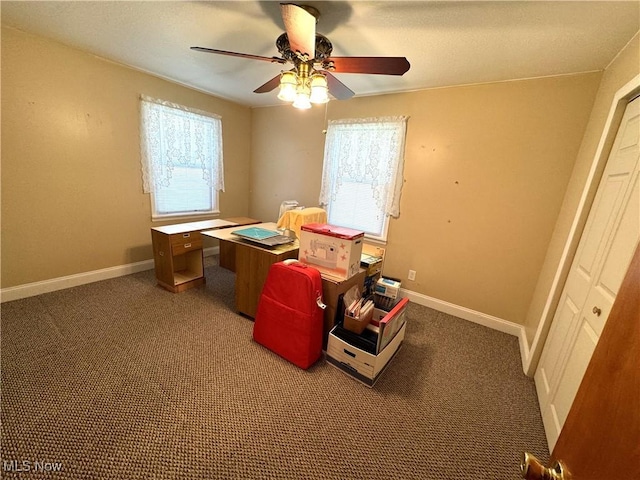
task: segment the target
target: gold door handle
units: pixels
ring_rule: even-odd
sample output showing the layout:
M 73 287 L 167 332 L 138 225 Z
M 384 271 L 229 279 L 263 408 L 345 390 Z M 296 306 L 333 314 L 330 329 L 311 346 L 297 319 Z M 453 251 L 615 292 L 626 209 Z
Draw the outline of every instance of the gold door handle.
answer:
M 595 315 L 599 317 L 601 315 L 602 311 L 601 309 L 596 306 L 594 306 L 592 310 L 592 311 Z
M 521 468 L 522 478 L 529 480 L 571 480 L 571 476 L 570 474 L 561 461 L 556 461 L 552 468 L 545 468 L 537 458 L 529 453 L 525 452 L 522 461 L 520 468 Z

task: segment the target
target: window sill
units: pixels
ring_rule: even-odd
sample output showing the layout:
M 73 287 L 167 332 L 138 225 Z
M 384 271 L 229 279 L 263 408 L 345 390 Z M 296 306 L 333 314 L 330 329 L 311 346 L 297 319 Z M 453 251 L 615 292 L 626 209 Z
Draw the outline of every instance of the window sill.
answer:
M 387 240 L 380 239 L 379 237 L 371 237 L 366 234 L 365 233 L 364 240 L 365 242 L 372 245 L 377 246 L 386 246 L 387 244 Z
M 158 222 L 165 222 L 170 221 L 183 222 L 206 220 L 219 218 L 220 214 L 219 210 L 214 212 L 211 212 L 199 214 L 175 215 L 152 216 L 151 220 L 153 223 Z

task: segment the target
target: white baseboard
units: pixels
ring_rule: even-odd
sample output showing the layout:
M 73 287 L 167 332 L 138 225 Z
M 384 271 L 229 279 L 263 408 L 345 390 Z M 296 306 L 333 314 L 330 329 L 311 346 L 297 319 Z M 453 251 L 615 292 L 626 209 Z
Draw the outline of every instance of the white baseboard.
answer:
M 64 289 L 127 275 L 143 271 L 154 269 L 154 261 L 151 259 L 143 261 L 112 267 L 36 282 L 5 288 L 0 290 L 0 303 L 29 297 Z M 209 247 L 204 250 L 204 256 L 209 256 L 219 253 L 219 247 Z
M 536 370 L 530 372 L 531 366 L 531 351 L 527 337 L 526 330 L 522 325 L 519 337 L 519 343 L 521 359 L 524 374 L 532 378 Z
M 0 291 L 0 301 L 5 302 L 29 297 L 73 287 L 94 282 L 122 276 L 154 268 L 154 264 L 153 260 L 147 260 L 139 262 L 107 268 L 41 281 L 5 288 Z
M 433 309 L 448 314 L 467 320 L 504 333 L 518 337 L 521 357 L 523 368 L 526 374 L 528 364 L 525 363 L 529 356 L 529 349 L 525 330 L 524 326 L 493 316 L 476 311 L 457 305 L 431 297 L 405 289 L 400 289 L 400 295 L 404 297 L 408 297 L 410 301 Z
M 6 288 L 0 290 L 0 303 L 20 299 L 108 279 L 140 272 L 154 268 L 154 263 L 151 259 L 144 261 L 113 267 L 42 281 Z M 408 290 L 400 289 L 400 295 L 408 298 L 413 302 L 484 326 L 519 338 L 520 350 L 524 371 L 527 371 L 530 354 L 525 329 L 522 325 L 517 324 L 489 315 Z M 204 257 L 219 254 L 219 247 L 204 248 Z

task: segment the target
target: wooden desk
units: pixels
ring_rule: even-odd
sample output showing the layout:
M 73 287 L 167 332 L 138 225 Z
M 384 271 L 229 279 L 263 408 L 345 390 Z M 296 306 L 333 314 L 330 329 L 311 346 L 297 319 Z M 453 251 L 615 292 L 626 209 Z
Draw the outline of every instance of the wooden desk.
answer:
M 289 259 L 298 259 L 299 245 L 297 239 L 294 243 L 272 247 L 263 247 L 258 244 L 245 241 L 231 232 L 239 228 L 227 228 L 220 230 L 203 231 L 202 235 L 217 239 L 220 243 L 220 265 L 226 268 L 236 272 L 235 291 L 236 311 L 255 319 L 260 295 L 270 267 L 274 263 Z M 277 230 L 276 223 L 262 223 L 254 226 L 271 230 Z
M 203 263 L 203 248 L 201 231 L 257 223 L 259 221 L 245 217 L 233 217 L 228 219 L 219 219 L 161 226 L 151 228 L 155 270 L 158 284 L 169 291 L 177 293 L 205 283 Z

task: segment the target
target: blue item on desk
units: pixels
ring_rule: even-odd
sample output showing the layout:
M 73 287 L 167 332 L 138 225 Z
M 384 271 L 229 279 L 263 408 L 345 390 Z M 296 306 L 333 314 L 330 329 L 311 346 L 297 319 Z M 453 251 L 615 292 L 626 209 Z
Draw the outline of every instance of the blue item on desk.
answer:
M 250 227 L 240 230 L 236 230 L 231 233 L 233 234 L 250 241 L 266 246 L 275 246 L 294 242 L 293 238 L 277 233 L 279 232 L 257 227 Z

